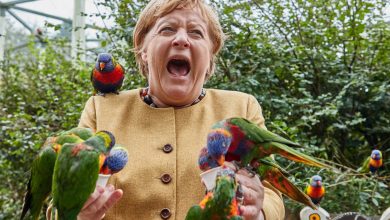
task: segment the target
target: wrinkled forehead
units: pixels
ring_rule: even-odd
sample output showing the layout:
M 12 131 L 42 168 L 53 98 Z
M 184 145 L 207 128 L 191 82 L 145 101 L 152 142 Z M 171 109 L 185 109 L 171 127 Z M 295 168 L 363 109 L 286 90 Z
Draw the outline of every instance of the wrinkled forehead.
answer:
M 180 9 L 176 9 L 169 13 L 159 18 L 158 18 L 153 26 L 158 26 L 162 24 L 163 23 L 169 23 L 178 24 L 182 22 L 189 24 L 199 25 L 206 29 L 207 29 L 207 25 L 208 26 L 206 21 L 201 14 L 199 10 L 182 8 L 178 8 Z
M 202 12 L 198 7 L 193 8 L 183 7 L 179 7 L 181 8 L 177 8 L 170 12 L 158 18 L 157 19 L 154 24 L 153 27 L 158 26 L 162 23 L 167 23 L 165 22 L 172 23 L 176 23 L 183 22 L 197 24 L 203 26 L 203 28 L 207 29 L 208 27 L 207 22 Z

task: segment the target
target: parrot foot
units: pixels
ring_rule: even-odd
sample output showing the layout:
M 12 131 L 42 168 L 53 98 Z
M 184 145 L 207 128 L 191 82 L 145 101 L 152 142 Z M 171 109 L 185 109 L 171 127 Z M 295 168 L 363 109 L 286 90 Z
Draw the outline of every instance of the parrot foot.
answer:
M 248 165 L 243 168 L 246 169 L 250 175 L 250 177 L 255 177 L 256 173 L 254 170 L 254 168 L 248 164 Z
M 236 194 L 236 198 L 239 205 L 243 205 L 244 197 L 244 196 L 241 184 L 239 182 L 237 187 Z
M 103 97 L 105 97 L 105 93 L 99 92 L 98 92 L 95 94 Z
M 113 92 L 114 94 L 119 95 L 119 93 L 120 92 L 117 91 Z

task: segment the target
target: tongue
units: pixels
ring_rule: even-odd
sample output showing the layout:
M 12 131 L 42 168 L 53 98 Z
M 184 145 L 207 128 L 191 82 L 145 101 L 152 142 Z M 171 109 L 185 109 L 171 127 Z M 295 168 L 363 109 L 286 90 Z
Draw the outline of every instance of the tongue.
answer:
M 188 69 L 187 65 L 183 62 L 169 62 L 168 67 L 168 71 L 173 74 L 176 75 L 180 76 L 184 76 L 188 73 Z

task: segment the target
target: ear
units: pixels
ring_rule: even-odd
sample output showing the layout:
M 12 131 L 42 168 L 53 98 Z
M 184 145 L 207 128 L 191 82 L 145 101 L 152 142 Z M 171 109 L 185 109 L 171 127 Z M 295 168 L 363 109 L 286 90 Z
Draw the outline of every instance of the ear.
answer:
M 141 57 L 144 62 L 147 62 L 147 54 L 145 50 L 144 49 L 141 53 Z

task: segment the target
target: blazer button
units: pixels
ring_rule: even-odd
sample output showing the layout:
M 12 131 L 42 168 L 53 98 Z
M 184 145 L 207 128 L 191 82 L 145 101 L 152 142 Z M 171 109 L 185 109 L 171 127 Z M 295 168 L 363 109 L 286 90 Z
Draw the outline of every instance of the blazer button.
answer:
M 166 184 L 170 183 L 172 179 L 170 175 L 168 174 L 163 174 L 160 178 L 163 183 Z
M 165 153 L 169 153 L 172 152 L 173 148 L 171 144 L 166 144 L 165 146 L 164 144 L 163 150 Z
M 165 208 L 161 210 L 160 215 L 162 219 L 166 219 L 170 218 L 171 214 L 170 210 L 167 208 Z

